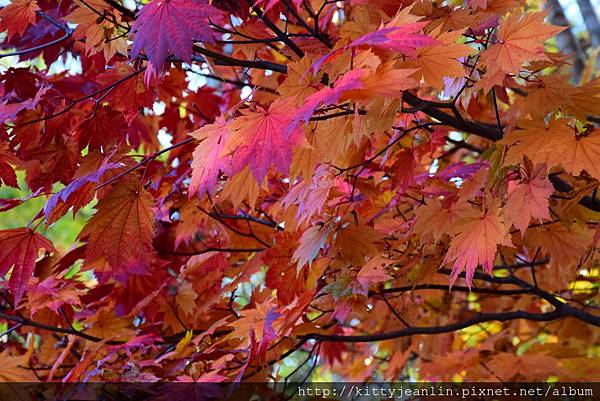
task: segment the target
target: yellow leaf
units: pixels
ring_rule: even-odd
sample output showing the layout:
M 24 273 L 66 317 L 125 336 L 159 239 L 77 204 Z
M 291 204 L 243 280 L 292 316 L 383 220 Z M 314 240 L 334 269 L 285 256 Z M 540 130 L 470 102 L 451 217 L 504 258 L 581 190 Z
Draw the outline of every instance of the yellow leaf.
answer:
M 192 339 L 193 335 L 193 331 L 191 330 L 187 330 L 185 335 L 176 345 L 175 351 L 177 355 L 181 355 L 183 352 L 185 348 L 190 342 Z

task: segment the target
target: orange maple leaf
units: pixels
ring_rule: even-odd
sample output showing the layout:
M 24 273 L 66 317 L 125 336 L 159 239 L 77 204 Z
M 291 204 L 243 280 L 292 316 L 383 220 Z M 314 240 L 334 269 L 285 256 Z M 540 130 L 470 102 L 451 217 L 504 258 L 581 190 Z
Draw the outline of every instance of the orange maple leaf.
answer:
M 513 226 L 524 234 L 529 224 L 531 218 L 540 219 L 549 219 L 549 197 L 554 192 L 554 188 L 552 184 L 546 177 L 545 165 L 538 165 L 526 172 L 526 176 L 523 182 L 509 188 L 509 193 L 507 202 L 503 209 L 505 221 L 507 227 Z
M 511 245 L 507 230 L 500 216 L 500 209 L 489 209 L 482 214 L 474 209 L 460 219 L 456 226 L 456 234 L 444 259 L 443 264 L 453 263 L 450 284 L 454 284 L 460 273 L 466 269 L 466 282 L 470 286 L 477 266 L 481 265 L 487 273 L 491 274 L 498 245 Z
M 417 49 L 417 55 L 414 63 L 416 67 L 420 67 L 420 73 L 425 81 L 433 87 L 439 90 L 443 89 L 444 85 L 443 77 L 463 77 L 465 74 L 463 64 L 457 59 L 470 55 L 475 50 L 466 44 L 455 43 L 462 34 L 462 31 L 454 31 L 441 34 L 437 38 L 441 43 Z
M 600 155 L 600 130 L 592 128 L 583 133 L 576 134 L 572 131 L 564 134 L 555 136 L 552 141 L 548 146 L 548 153 L 552 153 L 553 159 L 556 160 L 556 164 L 560 163 L 568 172 L 574 175 L 579 175 L 583 169 L 594 177 L 600 180 L 600 166 L 598 162 Z
M 551 120 L 547 125 L 542 121 L 524 121 L 521 125 L 520 129 L 516 129 L 506 134 L 500 143 L 510 146 L 505 156 L 504 165 L 508 165 L 519 164 L 522 160 L 524 155 L 528 157 L 533 163 L 547 163 L 552 149 L 551 145 L 555 137 L 568 136 L 573 134 L 572 128 L 566 125 L 566 119 Z
M 481 53 L 481 64 L 486 67 L 487 74 L 493 75 L 498 72 L 505 74 L 518 73 L 523 63 L 540 60 L 549 60 L 543 51 L 544 42 L 551 37 L 563 31 L 566 27 L 558 27 L 544 23 L 547 12 L 535 12 L 526 14 L 513 13 L 503 19 L 499 26 L 497 37 L 497 42 Z M 498 76 L 502 78 L 503 74 Z

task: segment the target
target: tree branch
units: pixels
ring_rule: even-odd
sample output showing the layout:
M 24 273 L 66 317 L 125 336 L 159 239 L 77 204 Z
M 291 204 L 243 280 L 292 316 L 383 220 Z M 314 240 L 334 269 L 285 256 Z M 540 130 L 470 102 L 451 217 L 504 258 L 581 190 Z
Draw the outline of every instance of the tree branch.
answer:
M 0 59 L 7 57 L 13 56 L 17 56 L 26 54 L 45 49 L 52 46 L 62 42 L 70 38 L 75 31 L 66 24 L 62 24 L 53 18 L 41 11 L 37 11 L 36 14 L 45 19 L 53 25 L 65 32 L 63 36 L 51 41 L 37 46 L 8 53 L 0 54 Z
M 193 50 L 199 53 L 214 60 L 217 65 L 230 66 L 236 66 L 269 70 L 282 73 L 287 73 L 287 68 L 285 65 L 262 60 L 250 60 L 238 59 L 207 49 L 194 43 Z
M 278 28 L 276 24 L 268 18 L 258 6 L 256 6 L 252 0 L 245 0 L 251 8 L 262 20 L 265 25 L 274 32 L 281 41 L 290 47 L 290 48 L 297 56 L 302 57 L 304 56 L 304 52 L 282 31 Z
M 346 335 L 326 334 L 312 333 L 302 337 L 303 340 L 308 339 L 312 339 L 317 341 L 346 342 L 356 343 L 371 342 L 395 339 L 408 336 L 417 335 L 428 335 L 439 334 L 457 331 L 478 324 L 493 321 L 508 321 L 522 319 L 536 321 L 552 321 L 562 317 L 568 316 L 568 314 L 560 310 L 544 313 L 534 313 L 518 310 L 519 311 L 492 313 L 480 313 L 468 319 L 458 322 L 446 325 L 429 327 L 408 327 L 400 330 L 368 335 Z

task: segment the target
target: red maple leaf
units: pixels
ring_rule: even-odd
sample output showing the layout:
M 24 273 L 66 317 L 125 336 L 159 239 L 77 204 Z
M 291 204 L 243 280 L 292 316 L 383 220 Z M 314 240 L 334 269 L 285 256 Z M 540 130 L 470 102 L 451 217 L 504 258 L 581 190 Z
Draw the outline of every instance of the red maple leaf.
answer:
M 93 114 L 82 121 L 77 128 L 79 146 L 83 149 L 88 146 L 92 149 L 99 149 L 113 143 L 118 143 L 123 140 L 127 125 L 122 113 L 109 107 L 101 106 Z M 107 135 L 110 131 L 111 135 Z
M 36 18 L 36 13 L 39 9 L 36 0 L 12 0 L 12 2 L 0 11 L 0 31 L 7 31 L 7 37 L 9 39 L 16 34 L 22 35 L 30 24 L 35 24 Z
M 17 305 L 21 299 L 34 270 L 39 250 L 54 251 L 54 247 L 48 239 L 28 228 L 18 228 L 0 231 L 0 276 L 4 276 L 13 267 L 9 282 L 14 298 L 14 304 Z
M 220 11 L 208 4 L 208 0 L 154 0 L 142 8 L 132 28 L 132 32 L 136 32 L 132 48 L 132 56 L 136 57 L 144 50 L 150 61 L 155 68 L 160 68 L 168 56 L 172 55 L 185 61 L 190 61 L 192 54 L 192 41 L 197 40 L 201 42 L 214 43 L 214 36 L 209 25 L 209 18 L 215 18 L 221 15 Z

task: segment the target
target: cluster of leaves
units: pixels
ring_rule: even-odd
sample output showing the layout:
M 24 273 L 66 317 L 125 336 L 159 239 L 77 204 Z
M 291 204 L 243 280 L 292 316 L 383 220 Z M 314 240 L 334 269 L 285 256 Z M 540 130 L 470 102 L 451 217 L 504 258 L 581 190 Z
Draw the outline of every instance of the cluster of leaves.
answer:
M 314 369 L 347 380 L 395 379 L 409 375 L 430 380 L 545 380 L 552 376 L 572 380 L 598 377 L 599 334 L 597 241 L 600 237 L 600 202 L 596 198 L 600 169 L 600 130 L 593 125 L 600 115 L 600 83 L 590 67 L 580 83 L 571 82 L 569 58 L 546 43 L 564 29 L 545 23 L 545 12 L 527 11 L 523 0 L 432 1 L 296 0 L 153 0 L 145 4 L 115 0 L 14 0 L 0 11 L 0 29 L 5 32 L 2 58 L 13 60 L 0 76 L 0 184 L 18 187 L 16 170 L 23 171 L 30 196 L 0 200 L 2 213 L 41 196 L 47 201 L 27 227 L 0 230 L 1 315 L 6 329 L 0 376 L 6 380 L 154 380 L 211 381 L 306 377 Z M 95 201 L 95 212 L 66 253 L 43 235 L 44 229 Z M 295 354 L 306 360 L 291 371 L 279 362 Z

